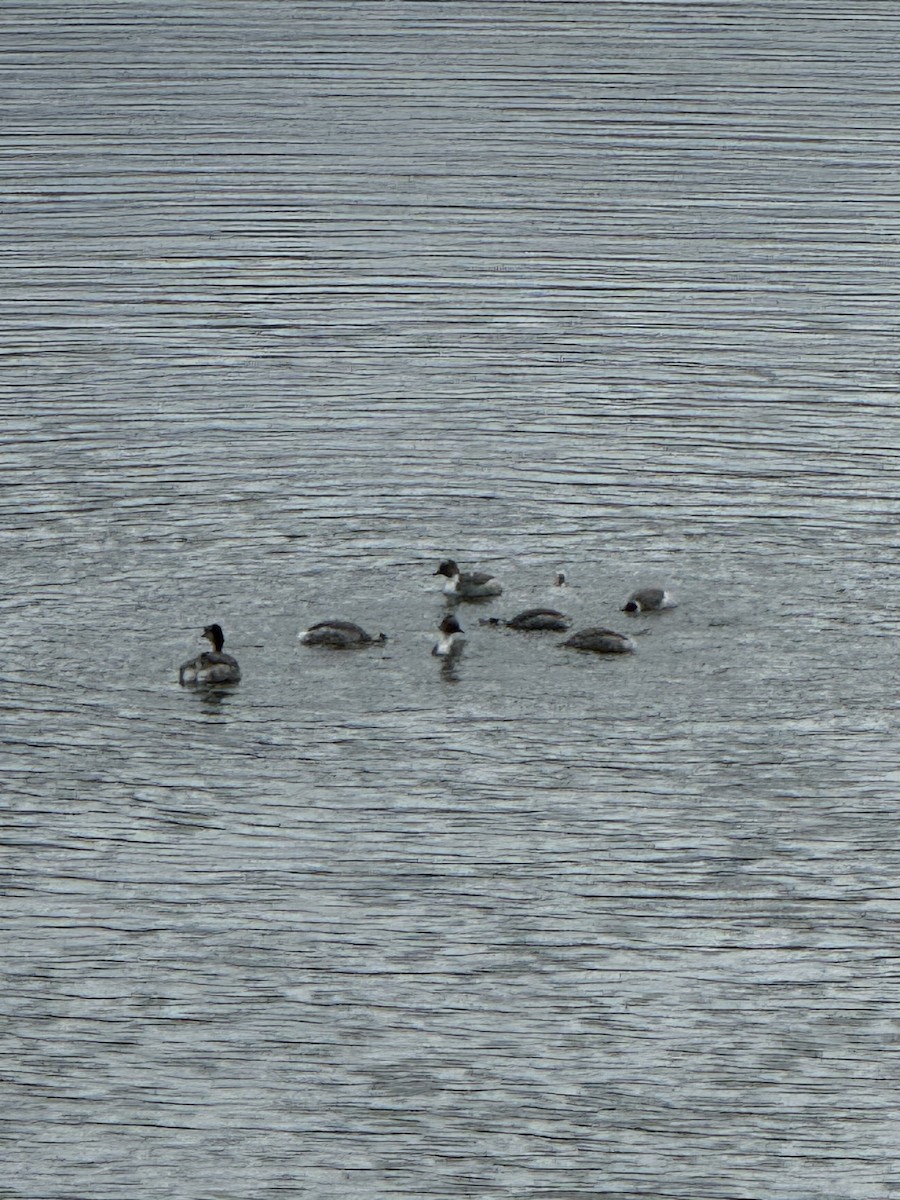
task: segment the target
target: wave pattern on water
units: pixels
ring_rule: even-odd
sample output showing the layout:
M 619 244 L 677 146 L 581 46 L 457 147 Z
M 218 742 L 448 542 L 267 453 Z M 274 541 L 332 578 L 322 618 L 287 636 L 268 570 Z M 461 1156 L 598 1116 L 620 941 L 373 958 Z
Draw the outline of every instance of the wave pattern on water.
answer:
M 896 5 L 872 0 L 841 12 L 807 0 L 484 4 L 87 3 L 7 3 L 0 12 L 4 112 L 0 407 L 5 891 L 1 1064 L 10 1137 L 4 1182 L 10 1197 L 465 1196 L 871 1200 L 896 1195 L 893 931 L 896 908 L 897 365 Z M 603 622 L 635 634 L 636 655 L 610 663 L 477 622 L 552 601 L 582 626 Z M 501 575 L 503 599 L 460 613 L 470 641 L 456 670 L 441 670 L 429 653 L 445 605 L 430 573 L 445 555 Z M 214 618 L 244 668 L 240 688 L 209 696 L 177 688 L 177 668 Z M 297 645 L 299 629 L 332 614 L 390 634 L 386 647 L 331 656 Z M 659 580 L 677 591 L 678 610 L 632 621 L 618 610 L 633 587 Z

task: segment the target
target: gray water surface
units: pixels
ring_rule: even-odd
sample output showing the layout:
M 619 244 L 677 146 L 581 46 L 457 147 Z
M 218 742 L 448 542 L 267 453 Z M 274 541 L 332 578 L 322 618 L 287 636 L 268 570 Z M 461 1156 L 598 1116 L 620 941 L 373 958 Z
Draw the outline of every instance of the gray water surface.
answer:
M 4 87 L 0 410 L 4 851 L 0 1068 L 5 1128 L 0 1190 L 9 1200 L 420 1197 L 875 1200 L 900 1194 L 897 767 L 898 263 L 897 7 L 891 2 L 367 3 L 28 3 L 0 9 L 0 74 Z M 470 641 L 454 672 L 429 655 L 445 605 L 432 572 L 443 556 L 499 574 L 505 595 L 459 612 Z M 558 634 L 527 636 L 478 624 L 538 603 L 633 634 L 638 652 L 612 660 L 562 650 Z M 178 688 L 177 671 L 214 619 L 244 670 L 240 686 L 210 694 Z M 389 634 L 387 645 L 344 654 L 301 647 L 298 631 L 331 615 Z M 678 595 L 674 612 L 631 619 L 618 610 L 632 588 L 658 582 Z

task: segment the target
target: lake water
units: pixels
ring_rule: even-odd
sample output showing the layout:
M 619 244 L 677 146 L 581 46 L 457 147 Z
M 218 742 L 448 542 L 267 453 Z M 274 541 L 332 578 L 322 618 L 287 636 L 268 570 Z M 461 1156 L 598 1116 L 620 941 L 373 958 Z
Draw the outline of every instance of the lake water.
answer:
M 3 655 L 4 922 L 1 943 L 2 1200 L 469 1197 L 526 1200 L 873 1200 L 900 1195 L 898 716 L 898 72 L 900 13 L 893 2 L 349 3 L 24 2 L 0 9 L 0 74 L 4 82 L 0 417 Z M 635 635 L 636 654 L 608 659 L 560 649 L 560 637 L 485 628 L 478 620 L 544 603 Z M 432 571 L 448 555 L 503 579 L 501 599 L 459 609 L 469 644 L 455 672 L 429 655 L 445 605 Z M 211 695 L 178 688 L 176 671 L 215 620 L 244 670 L 239 687 Z M 389 634 L 387 645 L 345 654 L 300 647 L 297 632 L 331 615 Z M 681 602 L 672 613 L 630 618 L 618 610 L 634 586 L 664 582 Z

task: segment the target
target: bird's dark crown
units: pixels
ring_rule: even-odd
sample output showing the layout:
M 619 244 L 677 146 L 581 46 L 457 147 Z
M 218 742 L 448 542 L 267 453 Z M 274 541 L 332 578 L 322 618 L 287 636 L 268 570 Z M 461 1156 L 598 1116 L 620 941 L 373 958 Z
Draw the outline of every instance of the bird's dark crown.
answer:
M 210 641 L 217 652 L 221 650 L 224 643 L 224 634 L 220 624 L 214 623 L 204 628 L 203 633 L 203 637 Z

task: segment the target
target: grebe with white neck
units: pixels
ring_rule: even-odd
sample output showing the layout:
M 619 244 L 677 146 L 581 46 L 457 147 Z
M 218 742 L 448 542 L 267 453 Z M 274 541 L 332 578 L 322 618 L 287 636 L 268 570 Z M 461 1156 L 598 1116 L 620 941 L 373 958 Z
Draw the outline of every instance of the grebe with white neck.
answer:
M 448 598 L 460 600 L 476 600 L 500 595 L 504 589 L 496 578 L 486 572 L 462 572 L 454 560 L 446 559 L 440 563 L 434 575 L 443 575 L 445 579 L 442 590 Z
M 465 643 L 464 632 L 456 617 L 451 614 L 444 617 L 439 626 L 440 640 L 433 646 L 432 655 L 446 659 L 455 659 L 461 652 Z

